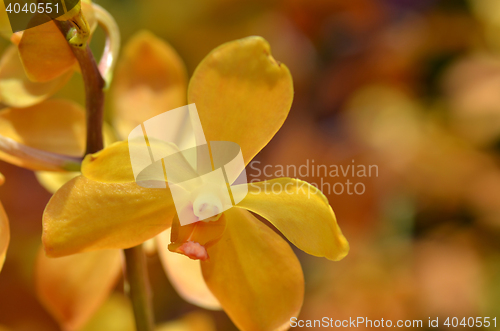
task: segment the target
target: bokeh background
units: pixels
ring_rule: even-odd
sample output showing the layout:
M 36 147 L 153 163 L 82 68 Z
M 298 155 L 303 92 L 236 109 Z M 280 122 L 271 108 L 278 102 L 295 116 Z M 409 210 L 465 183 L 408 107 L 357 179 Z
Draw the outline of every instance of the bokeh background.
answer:
M 335 263 L 296 251 L 302 263 L 306 281 L 306 296 L 300 319 L 365 317 L 373 319 L 421 319 L 455 317 L 500 316 L 500 2 L 496 0 L 215 0 L 208 1 L 122 0 L 96 0 L 114 16 L 120 27 L 124 43 L 138 30 L 147 29 L 169 42 L 183 58 L 190 74 L 209 51 L 222 43 L 251 35 L 261 35 L 269 41 L 274 57 L 288 66 L 294 78 L 295 98 L 288 120 L 273 140 L 257 157 L 261 168 L 267 165 L 301 165 L 313 160 L 318 165 L 378 165 L 378 175 L 368 178 L 323 178 L 332 185 L 347 179 L 365 184 L 365 194 L 326 194 L 351 245 L 351 252 L 343 261 Z M 0 170 L 8 180 L 0 189 L 0 198 L 10 219 L 11 241 L 5 266 L 0 276 L 0 324 L 14 331 L 58 331 L 58 326 L 35 298 L 33 282 L 33 265 L 40 242 L 42 213 L 50 195 L 37 181 L 31 172 L 0 162 Z M 167 330 L 237 330 L 224 313 L 206 311 L 184 302 L 175 292 L 165 276 L 157 256 L 148 256 L 150 276 L 154 292 L 155 314 L 159 323 L 170 322 Z M 97 314 L 85 330 L 130 331 L 130 306 L 119 283 L 113 296 Z M 83 104 L 81 76 L 76 75 L 57 96 L 69 97 Z M 98 54 L 104 39 L 102 32 L 97 32 L 92 45 Z M 320 182 L 318 177 L 303 177 L 308 182 Z

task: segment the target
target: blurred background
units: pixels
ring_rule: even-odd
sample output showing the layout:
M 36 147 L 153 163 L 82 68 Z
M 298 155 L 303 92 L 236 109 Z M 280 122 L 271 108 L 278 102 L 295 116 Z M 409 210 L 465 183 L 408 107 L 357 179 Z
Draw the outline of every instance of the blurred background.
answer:
M 269 41 L 274 57 L 290 68 L 295 83 L 295 99 L 288 119 L 278 134 L 256 159 L 255 169 L 268 165 L 302 165 L 311 162 L 327 165 L 377 165 L 379 176 L 301 177 L 310 182 L 345 183 L 347 179 L 365 186 L 364 194 L 325 192 L 337 216 L 338 221 L 351 246 L 351 252 L 344 260 L 335 263 L 296 251 L 302 263 L 306 281 L 306 296 L 300 319 L 320 319 L 325 316 L 340 319 L 359 316 L 374 319 L 419 319 L 455 317 L 500 316 L 500 0 L 214 0 L 210 1 L 120 0 L 96 0 L 114 16 L 120 26 L 124 44 L 137 30 L 148 29 L 171 44 L 183 58 L 190 74 L 209 51 L 222 43 L 251 35 L 261 35 Z M 50 195 L 37 181 L 32 172 L 1 162 L 0 170 L 8 180 L 0 189 L 0 198 L 10 219 L 11 241 L 5 266 L 0 276 L 0 324 L 14 331 L 58 330 L 58 326 L 38 302 L 33 290 L 33 265 L 40 242 L 42 213 Z M 158 323 L 170 322 L 171 330 L 236 330 L 225 313 L 202 310 L 181 300 L 168 282 L 156 255 L 148 257 Z M 130 309 L 120 283 L 112 297 L 95 317 L 88 330 L 129 331 L 108 319 L 130 320 Z M 57 96 L 69 97 L 83 104 L 83 87 L 80 76 L 76 75 Z M 102 32 L 97 32 L 92 45 L 98 54 L 104 39 Z

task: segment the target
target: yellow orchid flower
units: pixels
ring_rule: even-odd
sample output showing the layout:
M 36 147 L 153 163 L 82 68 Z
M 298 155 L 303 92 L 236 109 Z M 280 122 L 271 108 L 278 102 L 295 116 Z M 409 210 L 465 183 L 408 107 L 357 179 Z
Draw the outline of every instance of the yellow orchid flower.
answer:
M 199 294 L 207 307 L 215 308 L 220 304 L 241 330 L 278 330 L 286 328 L 290 318 L 297 315 L 302 305 L 304 284 L 300 263 L 285 240 L 251 213 L 257 214 L 266 219 L 292 243 L 309 254 L 339 261 L 347 254 L 349 247 L 337 224 L 333 211 L 322 193 L 309 184 L 291 178 L 281 178 L 248 186 L 249 195 L 236 206 L 226 211 L 214 222 L 199 222 L 183 227 L 176 221 L 174 204 L 169 189 L 148 189 L 135 184 L 126 142 L 119 142 L 85 158 L 82 164 L 82 174 L 67 183 L 53 195 L 43 215 L 43 241 L 46 254 L 51 257 L 108 249 L 122 249 L 138 245 L 170 228 L 173 222 L 170 250 L 184 254 L 195 260 L 179 255 L 190 266 L 183 270 L 169 270 L 170 275 L 191 270 Z M 196 103 L 207 141 L 231 141 L 240 145 L 246 165 L 268 143 L 284 122 L 293 100 L 292 78 L 286 66 L 273 59 L 268 43 L 260 37 L 250 37 L 222 45 L 210 53 L 200 64 L 191 78 L 187 92 L 187 103 Z M 125 52 L 124 66 L 119 66 L 116 74 L 115 101 L 122 90 L 145 102 L 133 110 L 131 102 L 118 102 L 115 115 L 118 130 L 124 137 L 128 130 L 150 117 L 183 103 L 185 96 L 184 68 L 175 53 L 149 33 L 142 33 L 135 38 Z M 164 234 L 157 238 L 165 266 L 174 265 Z M 291 189 L 295 194 L 266 194 L 265 186 L 275 184 Z M 182 295 L 182 279 L 171 277 Z M 197 303 L 196 295 L 184 288 L 186 297 Z M 137 55 L 146 56 L 149 61 L 137 61 Z M 147 118 L 142 117 L 138 109 L 145 109 Z M 161 105 L 173 99 L 166 109 Z

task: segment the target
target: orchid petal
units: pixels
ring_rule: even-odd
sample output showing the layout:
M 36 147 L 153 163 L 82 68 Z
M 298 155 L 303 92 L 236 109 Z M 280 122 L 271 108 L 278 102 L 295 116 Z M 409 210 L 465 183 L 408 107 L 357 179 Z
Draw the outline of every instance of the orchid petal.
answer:
M 196 103 L 197 108 L 207 141 L 231 141 L 240 145 L 246 164 L 269 142 L 282 125 L 289 112 L 293 98 L 293 86 L 291 74 L 286 66 L 278 62 L 272 57 L 269 44 L 262 37 L 249 37 L 224 44 L 215 49 L 199 64 L 192 77 L 188 89 L 188 104 Z
M 0 62 L 0 102 L 12 107 L 29 107 L 41 102 L 52 95 L 68 82 L 73 72 L 67 72 L 48 82 L 33 82 L 27 77 L 16 46 L 12 45 L 5 51 Z
M 306 253 L 336 261 L 345 257 L 349 250 L 349 245 L 338 225 L 334 213 L 327 200 L 320 190 L 310 184 L 296 179 L 286 178 L 279 178 L 264 182 L 252 183 L 248 185 L 248 193 L 245 199 L 239 203 L 237 207 L 246 209 L 263 217 L 271 223 L 291 242 Z M 232 189 L 237 190 L 238 186 Z
M 149 32 L 142 31 L 133 36 L 124 49 L 123 55 L 116 68 L 112 96 L 115 107 L 115 126 L 122 138 L 127 137 L 132 129 L 146 120 L 172 109 L 186 105 L 187 74 L 182 60 L 172 47 Z
M 117 142 L 94 154 L 90 154 L 85 157 L 82 163 L 82 173 L 86 178 L 103 183 L 135 183 L 134 174 L 132 168 L 129 151 L 129 145 L 127 141 L 123 141 L 121 142 Z
M 101 251 L 79 254 L 61 258 L 53 259 L 46 257 L 41 249 L 37 259 L 35 277 L 37 294 L 41 301 L 52 315 L 60 324 L 64 330 L 71 331 L 79 330 L 92 316 L 104 302 L 114 286 L 121 272 L 122 258 L 119 250 L 113 250 Z
M 79 176 L 67 183 L 51 197 L 43 216 L 43 242 L 47 255 L 53 257 L 63 256 L 76 253 L 101 249 L 126 248 L 135 246 L 155 236 L 170 227 L 172 218 L 175 214 L 175 209 L 169 189 L 158 189 L 144 188 L 134 183 L 103 183 L 87 179 L 83 176 Z
M 71 70 L 78 63 L 66 39 L 52 20 L 25 30 L 18 47 L 22 62 L 29 79 L 35 82 L 47 82 L 57 78 Z M 46 16 L 36 16 L 32 19 L 34 25 L 41 20 L 46 20 Z
M 240 330 L 249 331 L 267 331 L 288 329 L 290 325 L 290 318 L 298 316 L 302 303 L 304 292 L 304 281 L 300 263 L 289 245 L 278 235 L 248 212 L 237 208 L 233 208 L 223 213 L 227 218 L 227 227 L 222 239 L 207 249 L 211 260 L 201 262 L 202 269 L 205 280 L 209 288 L 232 320 Z

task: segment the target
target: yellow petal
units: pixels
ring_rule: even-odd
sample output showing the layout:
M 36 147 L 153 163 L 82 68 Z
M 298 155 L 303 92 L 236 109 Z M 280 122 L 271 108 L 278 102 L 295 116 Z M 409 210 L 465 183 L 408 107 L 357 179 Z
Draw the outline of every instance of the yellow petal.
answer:
M 115 126 L 122 138 L 127 138 L 132 129 L 146 120 L 169 110 L 186 105 L 187 74 L 183 63 L 178 54 L 165 42 L 146 31 L 141 31 L 132 37 L 124 49 L 123 55 L 117 66 L 114 76 L 114 83 L 112 97 L 114 104 Z
M 175 213 L 173 202 L 168 189 L 159 189 L 143 188 L 134 183 L 102 183 L 90 180 L 83 176 L 79 176 L 67 183 L 51 197 L 43 216 L 43 242 L 47 255 L 54 257 L 99 249 L 124 248 L 135 246 L 155 236 L 168 228 Z
M 0 114 L 0 132 L 2 136 L 29 147 L 44 151 L 76 157 L 80 156 L 84 153 L 86 128 L 85 119 L 85 113 L 82 107 L 75 103 L 65 100 L 48 100 L 34 106 L 22 109 L 17 109 L 13 108 L 4 110 Z M 36 165 L 30 164 L 27 160 L 1 152 L 0 157 L 1 159 L 16 165 L 32 169 L 37 169 Z
M 135 182 L 130 156 L 130 148 L 129 144 L 134 144 L 135 142 L 124 141 L 115 143 L 94 154 L 86 156 L 82 163 L 82 174 L 86 177 L 93 180 L 105 183 L 120 183 Z M 178 154 L 180 156 L 175 159 L 175 163 L 170 164 L 170 170 L 174 167 L 178 167 L 179 171 L 174 173 L 181 173 L 187 177 L 183 178 L 195 178 L 197 175 L 187 161 L 182 155 Z M 150 145 L 157 151 L 161 149 L 165 151 L 165 155 L 170 155 L 179 151 L 174 145 L 155 140 L 149 140 Z
M 117 142 L 94 154 L 87 155 L 82 162 L 82 174 L 90 180 L 106 183 L 135 183 L 134 174 L 132 168 L 129 151 L 129 145 L 127 141 L 123 141 L 121 142 Z
M 309 254 L 334 260 L 339 260 L 346 256 L 349 250 L 349 245 L 338 225 L 334 214 L 325 196 L 315 187 L 305 182 L 296 179 L 286 178 L 279 178 L 264 182 L 252 183 L 248 185 L 248 195 L 236 206 L 253 212 L 265 218 L 275 226 L 291 242 L 299 248 Z
M 156 237 L 157 245 L 161 263 L 171 283 L 182 298 L 188 302 L 207 309 L 217 310 L 221 308 L 218 301 L 209 290 L 203 278 L 201 270 L 200 262 L 196 260 L 192 260 L 185 256 L 175 253 L 169 251 L 168 246 L 170 242 L 170 230 L 167 230 Z
M 68 72 L 51 81 L 43 83 L 32 82 L 26 75 L 25 71 L 20 59 L 17 47 L 11 45 L 4 53 L 0 62 L 0 101 L 8 106 L 17 107 L 28 107 L 36 104 L 44 100 L 52 95 L 60 89 L 70 78 L 73 72 Z
M 70 331 L 80 329 L 103 303 L 116 283 L 121 272 L 122 258 L 119 250 L 113 250 L 101 251 L 79 254 L 61 258 L 53 259 L 46 257 L 42 249 L 38 254 L 35 273 L 36 290 L 39 298 L 46 308 L 65 330 Z
M 35 82 L 47 82 L 71 71 L 77 61 L 66 39 L 53 21 L 50 21 L 26 30 L 24 32 L 20 43 L 18 47 L 20 53 L 21 59 L 29 79 Z M 37 20 L 46 20 L 46 16 L 35 16 L 32 23 L 36 24 Z
M 221 240 L 208 249 L 210 260 L 201 263 L 203 274 L 209 288 L 219 301 L 226 312 L 239 329 L 245 331 L 267 331 L 288 329 L 291 318 L 297 316 L 301 307 L 304 293 L 304 280 L 300 264 L 289 245 L 278 235 L 248 212 L 237 208 L 233 208 L 223 213 L 227 218 L 227 228 Z
M 7 216 L 2 205 L 0 203 L 0 271 L 1 271 L 5 260 L 7 249 L 9 244 L 10 236 L 9 224 Z
M 213 50 L 200 64 L 195 71 L 188 88 L 188 102 L 196 104 L 207 141 L 230 141 L 240 144 L 246 164 L 269 142 L 282 125 L 289 112 L 293 98 L 293 87 L 292 78 L 288 69 L 285 65 L 278 62 L 272 57 L 269 44 L 262 37 L 250 37 L 227 43 Z
M 99 330 L 108 331 L 136 331 L 135 321 L 132 309 L 132 306 L 128 298 L 122 294 L 117 293 L 113 293 L 103 305 L 99 309 L 81 331 L 95 331 Z

